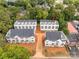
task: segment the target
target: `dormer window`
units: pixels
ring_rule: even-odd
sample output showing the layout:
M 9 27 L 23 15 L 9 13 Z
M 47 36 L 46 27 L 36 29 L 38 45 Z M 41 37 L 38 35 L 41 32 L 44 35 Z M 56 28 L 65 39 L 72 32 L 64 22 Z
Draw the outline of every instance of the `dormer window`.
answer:
M 19 40 L 17 38 L 16 40 L 17 44 Z
M 52 27 L 50 26 L 47 28 L 50 29 Z
M 27 42 L 28 42 L 28 40 L 24 41 Z
M 47 29 L 47 26 L 45 26 L 45 29 Z
M 12 43 L 15 43 L 15 40 L 12 40 Z
M 54 45 L 54 43 L 51 44 Z
M 54 26 L 52 26 L 52 29 L 54 29 Z
M 15 26 L 15 29 L 17 29 L 17 26 Z
M 21 29 L 20 25 L 19 27 L 18 25 L 19 29 Z
M 12 41 L 8 40 L 6 40 L 10 43 Z
M 45 27 L 41 26 L 42 29 Z
M 58 26 L 56 26 L 55 29 L 58 29 Z
M 34 41 L 33 39 L 32 42 Z
M 22 29 L 24 29 L 24 26 L 22 26 Z
M 25 40 L 21 40 L 21 43 L 25 42 L 23 41 Z

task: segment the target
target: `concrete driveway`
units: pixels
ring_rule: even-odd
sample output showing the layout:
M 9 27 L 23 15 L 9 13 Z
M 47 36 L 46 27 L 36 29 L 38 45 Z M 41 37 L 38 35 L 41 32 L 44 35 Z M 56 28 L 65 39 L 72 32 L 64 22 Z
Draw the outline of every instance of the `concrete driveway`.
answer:
M 37 27 L 36 31 L 35 35 L 36 34 L 37 43 L 36 46 L 36 54 L 32 57 L 44 57 L 43 53 L 42 55 L 43 45 L 43 38 L 45 34 L 44 32 L 41 32 L 39 27 Z

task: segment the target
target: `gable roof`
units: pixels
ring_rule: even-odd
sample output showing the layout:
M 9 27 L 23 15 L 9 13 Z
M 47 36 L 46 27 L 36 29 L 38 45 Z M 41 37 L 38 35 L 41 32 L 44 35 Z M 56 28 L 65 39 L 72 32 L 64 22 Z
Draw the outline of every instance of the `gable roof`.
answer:
M 78 33 L 78 32 L 74 26 L 73 26 L 71 22 L 68 22 L 68 29 L 69 33 Z
M 46 40 L 55 41 L 59 39 L 61 39 L 61 32 L 57 31 L 54 31 L 50 32 L 46 32 Z
M 16 36 L 23 37 L 27 37 L 34 36 L 34 30 L 32 29 L 11 29 L 8 37 L 11 38 L 15 37 Z
M 77 41 L 78 37 L 78 34 L 69 34 L 68 37 L 69 41 Z

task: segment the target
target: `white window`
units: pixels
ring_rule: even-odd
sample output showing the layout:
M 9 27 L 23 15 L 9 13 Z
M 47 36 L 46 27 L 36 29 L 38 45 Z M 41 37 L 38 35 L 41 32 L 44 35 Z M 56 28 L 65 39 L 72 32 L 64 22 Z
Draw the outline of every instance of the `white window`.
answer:
M 47 26 L 45 26 L 45 29 L 47 29 Z
M 15 26 L 15 29 L 17 29 L 17 26 Z
M 33 39 L 32 42 L 34 41 Z
M 25 40 L 21 40 L 21 43 L 25 42 L 23 41 Z
M 29 26 L 29 29 L 31 29 L 31 26 Z
M 28 42 L 28 40 L 24 41 L 27 42 Z
M 33 30 L 35 27 L 36 26 L 33 26 Z
M 50 27 L 52 26 L 48 26 L 48 29 L 52 28 Z
M 17 44 L 19 41 L 17 38 L 16 40 Z
M 8 40 L 6 41 L 10 42 L 12 41 Z
M 22 26 L 22 29 L 24 29 L 24 26 Z
M 47 43 L 46 45 L 48 45 Z
M 54 45 L 54 43 L 51 44 Z
M 55 29 L 58 29 L 58 26 L 56 26 Z
M 57 41 L 56 44 L 57 46 L 59 43 L 59 41 Z
M 26 28 L 27 29 L 28 29 L 27 25 Z
M 54 26 L 52 26 L 52 29 L 54 29 Z
M 19 29 L 21 29 L 20 25 L 19 27 L 18 25 Z
M 15 43 L 15 40 L 12 40 L 12 43 Z
M 45 27 L 41 26 L 42 29 Z

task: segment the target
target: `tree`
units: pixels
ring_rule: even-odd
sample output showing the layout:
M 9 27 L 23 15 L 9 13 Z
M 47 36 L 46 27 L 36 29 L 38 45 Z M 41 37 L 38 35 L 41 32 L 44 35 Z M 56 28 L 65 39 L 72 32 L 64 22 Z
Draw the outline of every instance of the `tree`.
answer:
M 14 6 L 24 7 L 24 9 L 29 9 L 27 8 L 31 7 L 30 1 L 32 0 L 17 0 L 16 3 L 16 5 Z
M 64 9 L 65 20 L 70 21 L 68 20 L 72 20 L 75 14 L 75 6 L 74 5 L 70 5 Z
M 56 4 L 55 7 L 55 9 L 58 9 L 62 11 L 64 8 L 63 4 Z
M 27 10 L 17 13 L 16 18 L 16 20 L 24 19 L 22 20 L 26 19 L 29 19 L 30 17 L 30 12 Z
M 56 0 L 46 0 L 46 1 L 51 8 L 54 4 L 56 2 L 54 1 Z
M 5 4 L 5 0 L 0 0 L 0 3 L 1 5 Z
M 6 44 L 5 39 L 5 35 L 1 33 L 0 34 L 0 47 L 4 47 Z
M 30 15 L 30 19 L 35 19 L 36 17 L 36 8 L 30 8 L 29 11 Z
M 38 19 L 46 19 L 48 15 L 48 11 L 40 8 L 38 9 L 37 7 L 36 14 L 37 12 L 36 17 Z
M 63 0 L 63 3 L 66 4 L 73 4 L 74 2 L 74 0 Z
M 38 0 L 38 4 L 41 5 L 45 3 L 47 1 L 45 0 Z
M 75 4 L 73 5 L 75 5 L 78 12 L 79 12 L 79 1 L 75 1 Z
M 49 12 L 48 19 L 52 19 L 57 20 L 60 14 L 60 11 L 56 9 L 53 7 L 49 10 Z
M 59 20 L 59 26 L 60 24 L 59 29 L 59 31 L 62 31 L 66 34 L 68 34 L 67 25 L 66 20 L 65 22 L 64 15 L 62 14 L 60 14 L 59 18 L 58 22 Z
M 5 8 L 1 6 L 0 7 L 0 32 L 6 34 L 6 33 L 12 26 L 12 22 L 13 22 L 10 18 L 10 12 Z
M 38 6 L 38 0 L 30 0 L 30 3 L 34 8 L 37 4 Z
M 0 48 L 0 59 L 29 59 L 30 55 L 29 51 L 25 48 L 15 45 L 11 45 L 9 44 L 8 46 L 8 44 L 2 48 Z

